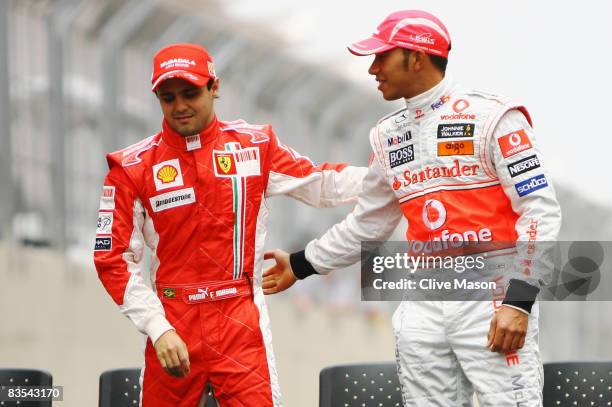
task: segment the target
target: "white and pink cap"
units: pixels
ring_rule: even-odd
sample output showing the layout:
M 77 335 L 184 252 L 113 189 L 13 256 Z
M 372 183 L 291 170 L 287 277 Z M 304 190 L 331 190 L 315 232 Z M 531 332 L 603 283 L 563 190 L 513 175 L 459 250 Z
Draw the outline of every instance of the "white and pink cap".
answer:
M 361 41 L 352 44 L 348 47 L 349 51 L 356 55 L 362 56 L 381 53 L 393 48 L 398 47 L 414 50 L 421 50 L 426 53 L 447 58 L 451 41 L 449 33 L 443 23 L 437 18 L 431 14 L 420 10 L 404 10 L 392 13 L 377 27 L 377 31 L 370 37 Z

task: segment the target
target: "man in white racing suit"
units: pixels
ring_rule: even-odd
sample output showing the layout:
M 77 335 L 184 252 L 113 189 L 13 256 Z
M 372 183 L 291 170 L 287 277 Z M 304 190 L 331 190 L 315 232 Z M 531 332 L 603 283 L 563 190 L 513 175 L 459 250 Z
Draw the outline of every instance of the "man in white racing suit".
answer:
M 529 115 L 524 107 L 503 97 L 464 88 L 444 76 L 451 41 L 447 29 L 435 16 L 422 11 L 408 10 L 390 14 L 370 38 L 351 45 L 348 50 L 357 55 L 376 55 L 369 71 L 379 83 L 378 88 L 386 100 L 405 99 L 405 107 L 381 119 L 369 134 L 374 155 L 357 206 L 347 218 L 307 245 L 305 250 L 290 255 L 278 249 L 265 256 L 277 262 L 264 273 L 263 289 L 266 294 L 279 292 L 311 274 L 324 274 L 360 261 L 362 241 L 387 241 L 403 215 L 410 224 L 405 234 L 408 242 L 515 242 L 515 248 L 509 254 L 515 277 L 488 301 L 403 301 L 393 316 L 398 371 L 405 406 L 469 406 L 475 391 L 481 406 L 542 406 L 543 372 L 538 346 L 538 309 L 535 298 L 544 281 L 543 276 L 531 270 L 535 241 L 555 241 L 560 227 L 561 212 L 536 142 Z

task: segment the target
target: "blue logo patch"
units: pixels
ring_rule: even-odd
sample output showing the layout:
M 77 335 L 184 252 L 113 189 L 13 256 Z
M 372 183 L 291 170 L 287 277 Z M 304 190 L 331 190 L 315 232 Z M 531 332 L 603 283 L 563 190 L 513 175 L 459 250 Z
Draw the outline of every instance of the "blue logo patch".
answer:
M 534 191 L 547 187 L 548 185 L 547 181 L 544 175 L 540 175 L 530 178 L 515 185 L 516 190 L 519 196 L 522 197 L 529 194 Z
M 94 252 L 95 251 L 108 251 L 112 250 L 112 237 L 96 237 L 95 246 Z

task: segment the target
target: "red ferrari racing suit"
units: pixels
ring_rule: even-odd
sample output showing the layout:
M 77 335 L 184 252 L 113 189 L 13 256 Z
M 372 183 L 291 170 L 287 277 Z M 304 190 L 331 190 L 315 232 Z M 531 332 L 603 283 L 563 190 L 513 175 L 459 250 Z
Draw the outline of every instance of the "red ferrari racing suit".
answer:
M 211 381 L 220 406 L 280 406 L 280 396 L 272 346 L 269 319 L 261 287 L 261 278 L 267 214 L 266 197 L 285 194 L 312 206 L 325 207 L 356 201 L 366 169 L 337 164 L 316 165 L 280 142 L 268 125 L 249 125 L 243 121 L 221 122 L 216 119 L 198 135 L 183 137 L 173 131 L 164 120 L 162 131 L 130 147 L 108 155 L 109 172 L 105 180 L 101 199 L 94 258 L 100 280 L 120 309 L 147 338 L 142 383 L 142 406 L 197 406 L 207 382 Z M 165 332 L 173 328 L 186 343 L 189 351 L 191 371 L 185 378 L 170 377 L 161 367 L 152 344 Z M 145 284 L 143 252 L 145 245 L 151 249 L 149 285 Z
M 362 241 L 387 241 L 403 214 L 409 225 L 405 235 L 410 246 L 430 242 L 440 244 L 462 242 L 511 242 L 555 241 L 560 227 L 561 214 L 549 176 L 545 173 L 541 155 L 537 149 L 528 113 L 523 107 L 495 95 L 462 88 L 447 78 L 430 90 L 406 101 L 406 107 L 380 120 L 369 135 L 375 157 L 364 180 L 363 192 L 353 212 L 321 237 L 309 243 L 305 250 L 291 255 L 292 268 L 299 279 L 315 272 L 323 274 L 360 260 Z M 396 339 L 398 371 L 406 406 L 461 406 L 469 404 L 473 389 L 478 395 L 481 406 L 541 406 L 542 373 L 537 341 L 538 309 L 522 301 L 514 302 L 512 292 L 536 292 L 543 283 L 542 276 L 530 273 L 530 258 L 525 245 L 517 245 L 511 258 L 512 267 L 519 267 L 522 278 L 511 282 L 507 292 L 497 293 L 491 301 L 403 301 L 393 316 L 393 322 Z M 505 295 L 505 303 L 530 313 L 525 348 L 508 355 L 490 352 L 486 346 L 489 326 L 494 310 L 500 307 Z M 491 259 L 489 267 L 504 267 Z

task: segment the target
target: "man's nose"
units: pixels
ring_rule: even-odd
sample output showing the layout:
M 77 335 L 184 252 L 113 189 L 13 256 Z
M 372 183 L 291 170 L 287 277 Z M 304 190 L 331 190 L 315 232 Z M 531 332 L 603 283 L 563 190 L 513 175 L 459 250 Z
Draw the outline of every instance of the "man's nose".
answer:
M 181 111 L 187 109 L 188 106 L 187 105 L 185 98 L 181 97 L 182 96 L 177 96 L 175 100 L 175 110 L 177 111 Z
M 379 67 L 377 62 L 375 58 L 368 70 L 368 73 L 371 75 L 376 75 L 379 71 Z

